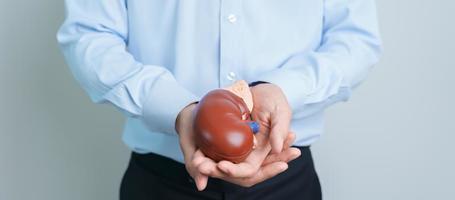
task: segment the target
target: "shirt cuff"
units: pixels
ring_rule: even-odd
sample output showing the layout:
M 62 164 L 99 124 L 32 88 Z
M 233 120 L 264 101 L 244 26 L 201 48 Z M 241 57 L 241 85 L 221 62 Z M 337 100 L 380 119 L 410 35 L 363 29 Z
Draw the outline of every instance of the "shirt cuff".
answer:
M 260 81 L 255 81 L 248 84 L 249 87 L 253 87 L 260 84 L 267 84 L 270 82 Z
M 198 97 L 183 87 L 175 80 L 171 74 L 164 74 L 154 83 L 146 101 L 143 107 L 143 121 L 151 131 L 161 132 L 171 134 L 177 134 L 175 127 L 176 119 L 181 110 L 191 103 L 198 101 L 200 97 Z

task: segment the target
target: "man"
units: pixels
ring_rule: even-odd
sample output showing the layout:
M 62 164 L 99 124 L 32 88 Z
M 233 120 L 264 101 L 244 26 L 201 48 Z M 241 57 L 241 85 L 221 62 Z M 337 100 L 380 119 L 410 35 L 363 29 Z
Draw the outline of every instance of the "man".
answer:
M 378 60 L 381 50 L 374 0 L 123 0 L 66 0 L 67 18 L 58 33 L 58 39 L 67 61 L 75 76 L 94 102 L 112 104 L 128 117 L 122 139 L 133 151 L 130 163 L 122 182 L 120 199 L 281 199 L 321 199 L 320 185 L 314 169 L 309 146 L 318 139 L 323 130 L 323 110 L 334 103 L 347 100 L 353 88 L 361 82 L 369 70 Z M 262 132 L 257 135 L 265 141 L 255 149 L 243 163 L 235 164 L 225 161 L 216 163 L 204 156 L 194 143 L 192 129 L 192 113 L 196 102 L 210 90 L 230 85 L 237 80 L 245 80 L 250 83 L 254 101 L 253 117 L 261 123 Z

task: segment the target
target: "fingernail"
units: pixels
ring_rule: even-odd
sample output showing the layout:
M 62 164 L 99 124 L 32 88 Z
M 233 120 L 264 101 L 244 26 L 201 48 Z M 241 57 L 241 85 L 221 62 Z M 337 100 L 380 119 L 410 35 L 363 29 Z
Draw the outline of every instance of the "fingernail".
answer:
M 282 166 L 281 171 L 284 171 L 288 169 L 288 165 L 286 163 Z

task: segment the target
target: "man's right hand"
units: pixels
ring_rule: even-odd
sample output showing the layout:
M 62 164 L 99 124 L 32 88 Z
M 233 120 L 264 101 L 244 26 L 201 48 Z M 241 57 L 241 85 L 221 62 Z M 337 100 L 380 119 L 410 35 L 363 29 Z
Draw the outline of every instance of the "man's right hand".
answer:
M 176 120 L 176 130 L 179 135 L 180 146 L 184 157 L 185 166 L 188 172 L 195 182 L 198 190 L 201 191 L 207 186 L 208 176 L 203 174 L 198 170 L 198 166 L 209 158 L 205 157 L 200 150 L 197 149 L 195 143 L 194 139 L 193 126 L 193 111 L 197 104 L 193 103 L 185 107 L 179 114 Z

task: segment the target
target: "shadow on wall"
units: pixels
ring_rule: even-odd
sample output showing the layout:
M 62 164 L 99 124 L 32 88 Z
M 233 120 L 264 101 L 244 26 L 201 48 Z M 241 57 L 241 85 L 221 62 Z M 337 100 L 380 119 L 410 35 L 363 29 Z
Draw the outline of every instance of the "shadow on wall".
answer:
M 129 152 L 121 141 L 123 118 L 117 111 L 109 106 L 100 106 L 92 103 L 73 78 L 63 59 L 56 41 L 56 32 L 64 18 L 63 0 L 45 0 L 43 1 L 8 1 L 0 9 L 0 35 L 2 39 L 0 47 L 0 112 L 0 199 L 47 199 L 116 199 L 120 180 L 126 165 Z

